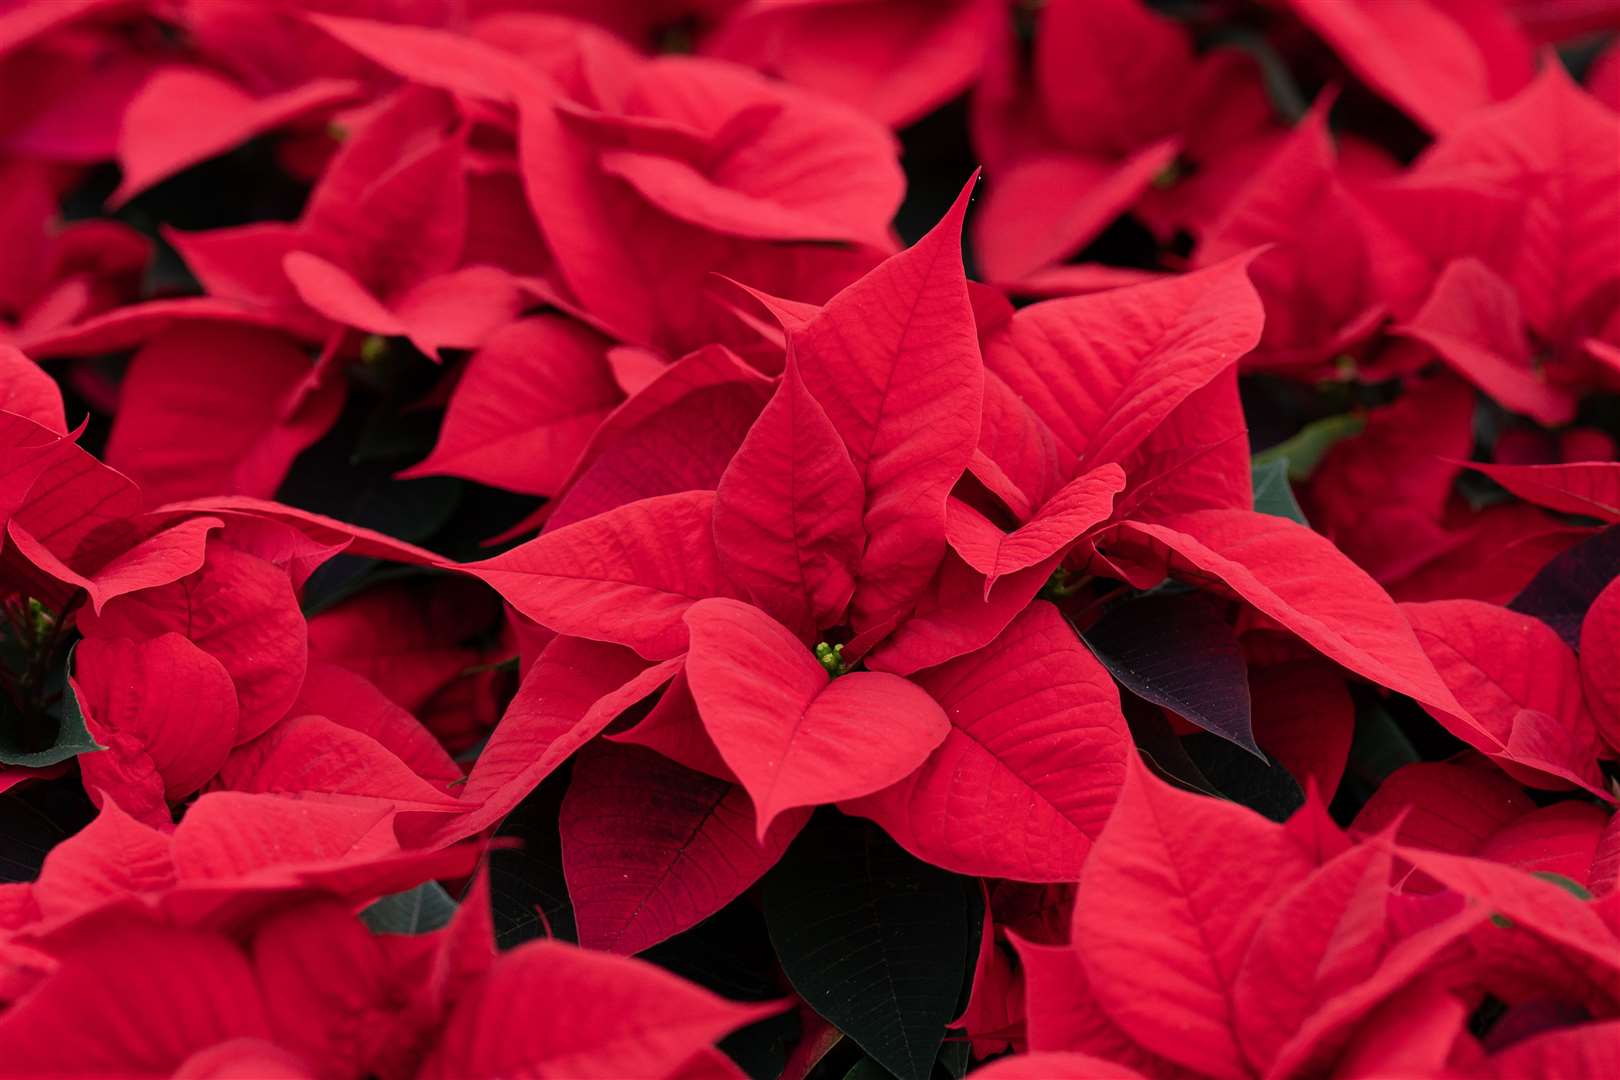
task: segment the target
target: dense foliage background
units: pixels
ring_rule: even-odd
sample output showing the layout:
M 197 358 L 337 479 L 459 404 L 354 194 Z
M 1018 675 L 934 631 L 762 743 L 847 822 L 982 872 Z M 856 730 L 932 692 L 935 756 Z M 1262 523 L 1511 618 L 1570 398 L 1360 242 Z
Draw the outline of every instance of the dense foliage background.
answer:
M 1571 1076 L 1620 1075 L 1620 462 L 1620 5 L 1597 0 L 15 0 L 0 12 L 0 1075 L 828 1078 Z

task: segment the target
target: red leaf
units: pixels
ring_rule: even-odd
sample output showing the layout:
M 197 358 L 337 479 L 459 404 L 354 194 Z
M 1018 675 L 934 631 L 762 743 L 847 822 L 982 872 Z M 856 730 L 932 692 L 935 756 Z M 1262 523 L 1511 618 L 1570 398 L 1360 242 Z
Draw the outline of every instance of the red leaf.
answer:
M 1604 795 L 1604 782 L 1596 761 L 1601 741 L 1583 703 L 1577 658 L 1552 629 L 1538 619 L 1479 601 L 1458 600 L 1405 605 L 1401 607 L 1438 672 L 1476 723 L 1497 745 L 1482 747 L 1524 783 L 1559 789 L 1567 781 Z
M 681 617 L 696 600 L 733 593 L 721 573 L 711 528 L 715 494 L 708 490 L 647 498 L 549 532 L 492 559 L 466 565 L 463 569 L 486 582 L 523 615 L 561 633 L 625 645 L 651 659 L 671 659 L 687 649 L 687 629 Z
M 1454 127 L 1420 159 L 1414 168 L 1422 175 L 1484 174 L 1515 189 L 1523 199 L 1517 217 L 1521 230 L 1504 275 L 1515 290 L 1529 326 L 1545 339 L 1561 343 L 1577 327 L 1580 308 L 1593 291 L 1613 279 L 1620 264 L 1620 124 L 1613 113 L 1574 85 L 1561 63 L 1546 62 L 1532 84 L 1509 101 L 1476 111 Z
M 968 464 L 978 437 L 984 371 L 961 261 L 961 227 L 972 185 L 971 181 L 946 216 L 913 247 L 896 255 L 830 300 L 816 317 L 791 335 L 804 385 L 824 409 L 844 443 L 865 490 L 863 522 L 868 540 L 857 575 L 851 623 L 858 632 L 906 612 L 924 589 L 943 555 L 947 495 Z
M 371 737 L 320 716 L 303 716 L 283 720 L 259 737 L 236 748 L 219 771 L 219 783 L 227 789 L 256 793 L 278 793 L 308 798 L 373 799 L 416 810 L 453 807 L 457 801 L 414 773 L 406 764 Z
M 1578 1025 L 1528 1038 L 1489 1058 L 1487 1063 L 1492 1075 L 1503 1080 L 1529 1076 L 1605 1076 L 1620 1073 L 1620 1021 L 1602 1020 Z
M 174 831 L 174 868 L 181 881 L 222 881 L 244 878 L 279 868 L 313 865 L 363 855 L 384 855 L 397 848 L 385 823 L 391 811 L 381 804 L 336 804 L 270 794 L 212 791 L 197 798 Z
M 862 522 L 862 482 L 837 431 L 801 379 L 798 364 L 790 361 L 778 388 L 721 477 L 714 506 L 714 539 L 724 574 L 760 607 L 797 633 L 810 634 L 840 624 L 852 595 L 865 537 Z
M 421 710 L 435 694 L 485 658 L 482 651 L 462 643 L 485 632 L 498 618 L 498 604 L 486 589 L 465 579 L 437 578 L 415 585 L 402 584 L 378 586 L 332 607 L 311 619 L 307 625 L 310 657 L 339 665 L 361 675 L 406 710 Z
M 122 900 L 132 894 L 160 892 L 176 881 L 170 838 L 163 830 L 141 823 L 124 811 L 113 798 L 104 799 L 98 816 L 77 833 L 58 844 L 45 857 L 37 880 L 30 886 L 41 916 L 47 920 L 63 920 L 88 910 Z
M 1005 533 L 969 505 L 953 498 L 947 505 L 947 540 L 968 565 L 985 575 L 984 596 L 988 598 L 997 579 L 1040 563 L 1065 548 L 1111 515 L 1115 496 L 1125 488 L 1125 473 L 1118 465 L 1110 463 L 1086 472 L 1057 491 L 1031 517 L 1011 533 Z
M 161 779 L 164 797 L 175 801 L 198 790 L 217 772 L 237 738 L 237 702 L 230 676 L 220 662 L 178 633 L 169 633 L 141 642 L 124 638 L 86 639 L 76 648 L 73 682 L 90 731 L 116 758 L 145 757 Z M 93 753 L 81 760 L 87 788 L 93 792 L 104 783 L 115 784 L 114 764 Z M 108 792 L 122 801 L 124 793 L 111 785 Z M 132 798 L 125 804 L 135 806 L 140 800 Z
M 915 612 L 865 658 L 868 668 L 905 675 L 955 659 L 991 642 L 1035 597 L 1061 561 L 1064 553 L 1057 553 L 1038 564 L 1005 577 L 986 595 L 983 577 L 953 553 L 948 553 L 929 594 L 924 595 Z
M 322 385 L 309 400 L 299 401 L 300 389 L 311 375 L 312 363 L 305 351 L 284 335 L 255 328 L 194 321 L 158 333 L 134 355 L 124 379 L 106 454 L 109 463 L 137 480 L 151 503 L 225 494 L 270 497 L 280 485 L 296 456 L 326 433 L 341 408 L 345 395 L 341 379 Z
M 1311 869 L 1302 851 L 1283 830 L 1242 807 L 1181 792 L 1150 776 L 1145 767 L 1131 763 L 1117 807 L 1084 867 L 1075 906 L 1074 938 L 1096 998 L 1108 1015 L 1148 1050 L 1213 1077 L 1246 1077 L 1249 1070 L 1236 1042 L 1234 989 L 1242 959 L 1277 890 L 1303 879 Z
M 1507 408 L 1533 418 L 1552 428 L 1573 420 L 1577 402 L 1569 390 L 1549 384 L 1544 374 L 1536 369 L 1514 289 L 1477 259 L 1465 258 L 1448 263 L 1421 309 L 1393 332 L 1423 342 L 1466 379 Z
M 497 332 L 471 357 L 453 393 L 436 446 L 426 459 L 399 474 L 403 477 L 451 475 L 529 494 L 556 495 L 599 425 L 623 398 L 604 359 L 608 342 L 589 328 L 560 316 L 546 315 L 519 321 Z
M 674 1070 L 689 1057 L 738 1027 L 781 1010 L 779 1004 L 746 1005 L 729 1002 L 649 964 L 542 940 L 502 955 L 481 983 L 462 996 L 451 1013 L 436 1048 L 419 1075 L 425 1080 L 468 1080 L 519 1075 L 551 1075 L 608 1080 L 630 1076 L 661 1076 Z
M 498 822 L 542 782 L 546 777 L 629 707 L 644 699 L 673 677 L 682 664 L 679 658 L 650 666 L 629 649 L 567 636 L 555 638 L 526 673 L 518 691 L 474 765 L 462 794 L 462 813 L 454 818 L 406 819 L 400 834 L 411 844 L 442 843 L 472 835 Z
M 832 680 L 812 652 L 787 629 L 752 606 L 729 600 L 713 599 L 694 604 L 685 617 L 693 638 L 685 672 L 705 727 L 719 752 L 752 799 L 761 841 L 775 818 L 785 810 L 854 798 L 881 789 L 915 770 L 949 733 L 949 722 L 940 707 L 917 685 L 885 672 L 853 672 Z
M 0 1016 L 0 1035 L 7 1048 L 4 1071 L 14 1075 L 170 1076 L 193 1054 L 231 1038 L 269 1038 L 262 997 L 250 965 L 234 943 L 222 935 L 158 925 L 120 908 L 78 926 L 52 949 L 59 966 L 42 984 Z
M 1491 835 L 1475 853 L 1479 858 L 1535 873 L 1555 873 L 1590 889 L 1602 837 L 1611 817 L 1606 811 L 1588 802 L 1567 801 L 1536 809 L 1510 822 Z
M 1484 474 L 1525 500 L 1552 510 L 1598 518 L 1608 522 L 1620 522 L 1620 462 L 1576 462 L 1556 465 L 1491 465 L 1468 462 L 1468 467 Z
M 1371 680 L 1428 704 L 1459 737 L 1492 743 L 1492 736 L 1473 722 L 1432 667 L 1397 606 L 1380 587 L 1321 536 L 1284 518 L 1236 510 L 1204 510 L 1170 518 L 1165 525 L 1126 522 L 1120 531 L 1173 552 L 1172 570 L 1202 583 L 1221 584 L 1334 661 Z
M 100 615 L 82 614 L 79 622 L 87 637 L 154 638 L 170 631 L 180 633 L 222 663 L 234 682 L 240 711 L 237 740 L 250 739 L 265 731 L 285 714 L 301 687 L 307 663 L 307 642 L 304 622 L 285 572 L 264 561 L 222 545 L 213 546 L 201 571 L 175 583 L 122 596 L 108 603 Z
M 982 212 L 975 219 L 972 232 L 987 280 L 1024 286 L 1040 271 L 1076 253 L 1137 202 L 1155 179 L 1174 163 L 1181 146 L 1176 139 L 1162 139 L 1145 145 L 1124 159 L 1077 153 L 1048 153 L 1019 160 L 993 172 Z M 1033 212 L 1031 207 L 1059 207 L 1061 213 Z
M 293 715 L 319 715 L 373 738 L 408 765 L 417 775 L 440 784 L 462 780 L 462 770 L 417 718 L 390 699 L 362 675 L 324 660 L 312 659 L 297 700 L 288 712 Z
M 1369 842 L 1345 851 L 1270 902 L 1270 909 L 1260 924 L 1242 962 L 1233 991 L 1239 1043 L 1256 1070 L 1264 1072 L 1276 1054 L 1318 1004 L 1359 983 L 1372 973 L 1384 953 L 1387 935 L 1385 909 L 1393 860 L 1390 850 L 1380 842 Z
M 1422 846 L 1459 854 L 1472 854 L 1503 827 L 1534 809 L 1535 805 L 1519 786 L 1494 769 L 1436 762 L 1409 763 L 1385 778 L 1355 818 L 1352 828 L 1357 835 L 1369 836 L 1399 822 L 1396 838 L 1401 844 Z
M 1580 670 L 1586 700 L 1598 729 L 1611 748 L 1620 748 L 1620 577 L 1602 590 L 1589 609 L 1581 625 L 1580 648 Z
M 1254 347 L 1259 340 L 1264 311 L 1245 271 L 1249 258 L 1238 258 L 1198 272 L 1139 286 L 1041 303 L 1023 309 L 986 343 L 985 362 L 1052 429 L 1063 456 L 1061 475 L 1073 476 L 1081 469 L 1125 460 L 1181 402 Z M 1045 500 L 1048 492 L 1027 492 L 1034 501 Z
M 121 595 L 173 583 L 196 572 L 204 563 L 206 537 L 225 523 L 216 518 L 198 517 L 157 532 L 116 555 L 103 565 L 86 575 L 61 560 L 16 523 L 9 526 L 8 535 L 19 553 L 36 567 L 62 583 L 84 589 L 91 601 L 92 609 L 99 613 L 107 602 Z
M 1107 1016 L 1088 984 L 1086 970 L 1076 949 L 1069 945 L 1042 945 L 1014 935 L 1010 935 L 1023 967 L 1026 991 L 1026 1022 L 1028 1046 L 1033 1053 L 1066 1052 L 1090 1054 L 1160 1080 L 1191 1080 L 1199 1074 L 1186 1070 L 1148 1051 Z
M 1355 705 L 1338 669 L 1319 660 L 1302 660 L 1249 670 L 1252 728 L 1255 740 L 1266 753 L 1274 756 L 1303 787 L 1313 781 L 1322 800 L 1331 801 L 1338 788 L 1347 763 L 1355 727 Z
M 255 100 L 231 82 L 202 69 L 175 65 L 157 70 L 127 106 L 120 131 L 118 159 L 124 176 L 108 203 L 115 207 L 164 179 L 253 138 L 307 116 L 331 109 L 356 93 L 358 86 L 345 80 L 319 79 Z
M 360 1075 L 378 1068 L 389 1049 L 398 1055 L 401 1041 L 410 1034 L 396 1010 L 397 988 L 388 984 L 391 973 L 382 942 L 343 905 L 332 900 L 320 900 L 292 907 L 271 916 L 256 928 L 249 950 L 276 1045 L 294 1052 L 304 1061 L 318 1062 L 331 1071 Z
M 561 811 L 562 858 L 581 946 L 628 955 L 636 953 L 697 924 L 740 895 L 774 865 L 809 818 L 808 808 L 779 816 L 763 844 L 757 842 L 754 815 L 745 791 L 736 785 L 693 772 L 644 750 L 600 744 L 576 760 Z
M 914 677 L 951 720 L 949 734 L 917 771 L 897 784 L 843 807 L 873 819 L 916 856 L 957 873 L 1039 882 L 1074 880 L 1114 805 L 1132 747 L 1114 682 L 1054 607 L 1038 602 L 1027 609 L 988 647 Z
M 26 417 L 54 433 L 65 434 L 67 430 L 60 390 L 53 379 L 36 363 L 13 346 L 0 344 L 0 410 Z
M 1377 0 L 1290 0 L 1290 6 L 1303 20 L 1330 43 L 1351 69 L 1434 133 L 1450 129 L 1471 112 L 1492 101 L 1487 63 L 1475 43 L 1444 7 L 1418 0 L 1391 5 Z

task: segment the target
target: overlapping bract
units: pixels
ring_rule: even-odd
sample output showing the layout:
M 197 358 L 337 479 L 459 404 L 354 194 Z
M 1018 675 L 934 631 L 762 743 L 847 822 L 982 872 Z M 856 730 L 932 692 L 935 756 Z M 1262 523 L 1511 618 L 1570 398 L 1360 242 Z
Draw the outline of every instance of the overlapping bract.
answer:
M 920 1026 L 900 977 L 873 1024 L 938 1040 L 943 1008 L 987 1076 L 1241 1077 L 1612 1074 L 1620 996 L 1620 829 L 1612 812 L 1620 733 L 1620 486 L 1612 405 L 1620 384 L 1620 52 L 1541 48 L 1620 28 L 1613 10 L 1517 2 L 1283 0 L 1187 12 L 1138 0 L 872 0 L 247 4 L 38 0 L 0 13 L 0 238 L 0 682 L 0 889 L 0 1074 L 736 1077 L 716 1040 L 785 1006 L 730 1001 L 644 961 L 743 919 L 798 1002 L 782 1073 L 804 1077 L 834 1042 L 928 1073 L 933 1049 L 889 1057 L 851 1011 L 811 992 L 761 882 L 840 827 L 955 906 L 934 922 L 876 895 L 871 938 L 808 943 L 835 986 L 874 986 L 916 929 L 969 922 L 979 950 L 962 986 L 934 985 Z M 556 873 L 502 895 L 497 828 Z M 558 937 L 497 953 L 491 938 L 562 913 Z

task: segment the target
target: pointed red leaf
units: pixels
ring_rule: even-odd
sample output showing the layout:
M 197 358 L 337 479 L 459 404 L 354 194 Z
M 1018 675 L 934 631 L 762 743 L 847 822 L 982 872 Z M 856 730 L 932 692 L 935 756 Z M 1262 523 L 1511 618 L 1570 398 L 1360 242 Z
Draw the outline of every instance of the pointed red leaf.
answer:
M 1302 851 L 1282 829 L 1244 808 L 1175 790 L 1133 761 L 1116 809 L 1085 865 L 1076 899 L 1073 934 L 1094 993 L 1108 1015 L 1148 1050 L 1213 1077 L 1247 1077 L 1249 1068 L 1237 1044 L 1235 987 L 1242 959 L 1276 892 L 1304 878 L 1311 868 Z
M 551 642 L 526 673 L 518 691 L 474 765 L 462 794 L 462 813 L 453 818 L 428 818 L 403 824 L 400 834 L 413 844 L 442 843 L 471 836 L 498 822 L 576 751 L 606 728 L 618 715 L 656 691 L 678 671 L 682 661 L 675 659 L 651 666 L 627 648 L 562 635 Z
M 1247 273 L 1248 257 L 1240 257 L 1194 273 L 1144 285 L 1036 304 L 1022 310 L 986 343 L 985 363 L 1049 425 L 1065 457 L 1064 469 L 1072 476 L 1078 464 L 1090 467 L 1123 460 L 1187 397 L 1252 349 L 1259 340 L 1264 311 Z
M 574 765 L 561 812 L 562 861 L 581 945 L 627 955 L 636 953 L 697 924 L 740 895 L 774 865 L 811 814 L 808 809 L 787 812 L 776 820 L 762 845 L 757 839 L 754 818 L 747 794 L 737 785 L 695 773 L 645 750 L 608 745 L 582 753 Z
M 274 129 L 342 103 L 359 89 L 346 80 L 319 79 L 255 100 L 231 82 L 203 69 L 176 65 L 157 70 L 127 106 L 120 131 L 118 160 L 124 175 L 109 202 L 115 206 L 172 175 Z
M 1620 462 L 1593 461 L 1550 465 L 1498 465 L 1468 463 L 1468 467 L 1484 474 L 1526 501 L 1557 511 L 1597 518 L 1609 522 L 1620 522 Z
M 773 820 L 785 810 L 854 798 L 881 789 L 915 770 L 947 735 L 950 725 L 939 705 L 914 683 L 882 672 L 852 672 L 833 680 L 811 652 L 792 632 L 754 607 L 733 600 L 711 599 L 694 604 L 685 616 L 693 638 L 685 672 L 705 727 L 719 752 L 749 794 L 755 809 L 758 835 L 763 839 Z
M 174 883 L 176 875 L 169 836 L 160 829 L 141 823 L 126 813 L 112 797 L 103 800 L 99 816 L 81 830 L 56 846 L 46 856 L 31 890 L 41 915 L 48 920 L 61 919 L 137 894 L 161 891 Z
M 1107 1016 L 1088 984 L 1086 970 L 1076 949 L 1069 944 L 1043 945 L 1009 933 L 1023 968 L 1026 997 L 1026 1030 L 1029 1049 L 1034 1053 L 1067 1052 L 1091 1054 L 1161 1080 L 1188 1080 L 1199 1075 L 1174 1064 L 1148 1051 Z
M 1498 748 L 1494 737 L 1471 720 L 1425 656 L 1399 608 L 1378 585 L 1322 537 L 1297 523 L 1275 516 L 1235 510 L 1204 510 L 1170 518 L 1165 525 L 1126 522 L 1121 531 L 1172 552 L 1171 570 L 1203 583 L 1220 583 L 1334 661 L 1379 684 L 1408 695 L 1429 706 L 1460 737 Z
M 1433 132 L 1446 131 L 1472 111 L 1492 101 L 1488 66 L 1477 45 L 1447 11 L 1455 6 L 1412 0 L 1391 4 L 1375 0 L 1290 0 L 1290 6 L 1308 25 L 1327 40 L 1354 72 Z
M 1370 836 L 1399 821 L 1398 842 L 1461 854 L 1472 854 L 1500 829 L 1534 809 L 1535 805 L 1519 785 L 1493 768 L 1438 762 L 1420 762 L 1407 765 L 1386 777 L 1356 817 L 1351 827 L 1357 835 Z
M 1527 1038 L 1490 1057 L 1487 1063 L 1492 1075 L 1502 1080 L 1532 1076 L 1608 1076 L 1620 1073 L 1620 1021 L 1602 1020 L 1577 1025 Z
M 0 1016 L 0 1037 L 6 1046 L 5 1070 L 13 1075 L 169 1076 L 196 1052 L 233 1038 L 269 1036 L 262 997 L 249 963 L 232 941 L 220 934 L 158 925 L 126 909 L 117 909 L 78 926 L 52 949 L 59 966 L 43 983 Z
M 584 325 L 557 315 L 544 315 L 514 323 L 496 333 L 471 357 L 453 393 L 436 446 L 426 459 L 402 473 L 402 477 L 452 475 L 529 494 L 556 495 L 598 426 L 623 398 L 604 359 L 608 341 Z
M 1536 618 L 1479 601 L 1455 600 L 1401 606 L 1425 651 L 1466 711 L 1501 747 L 1485 747 L 1521 780 L 1538 786 L 1563 787 L 1563 780 L 1602 794 L 1605 785 L 1596 760 L 1601 742 L 1583 701 L 1577 657 L 1550 627 Z M 1537 773 L 1550 773 L 1555 782 Z
M 997 579 L 1040 563 L 1072 543 L 1111 515 L 1115 496 L 1126 487 L 1125 472 L 1116 464 L 1110 463 L 1086 472 L 1061 488 L 1012 533 L 1004 533 L 977 510 L 955 498 L 947 506 L 947 537 L 953 549 L 974 569 L 985 575 L 984 594 L 987 599 Z
M 124 377 L 106 454 L 109 464 L 130 474 L 153 504 L 194 497 L 233 494 L 270 497 L 280 485 L 295 457 L 321 437 L 335 420 L 345 398 L 341 379 L 324 385 L 301 404 L 296 397 L 314 368 L 309 355 L 286 335 L 256 328 L 200 322 L 182 324 L 157 334 L 135 354 Z
M 1055 1077 L 1083 1077 L 1087 1080 L 1147 1080 L 1147 1075 L 1112 1061 L 1087 1054 L 1067 1052 L 1049 1052 L 1005 1057 L 982 1069 L 975 1070 L 975 1075 L 985 1080 L 1051 1080 Z
M 462 780 L 463 772 L 441 745 L 416 717 L 390 699 L 362 675 L 324 660 L 312 659 L 297 700 L 288 712 L 293 715 L 319 715 L 371 737 L 401 759 L 419 776 L 440 784 Z
M 1369 976 L 1383 955 L 1387 937 L 1385 909 L 1393 860 L 1387 845 L 1371 841 L 1345 851 L 1274 900 L 1248 947 L 1233 990 L 1239 1042 L 1256 1071 L 1264 1071 L 1280 1048 L 1317 1005 Z
M 160 531 L 133 545 L 87 575 L 81 573 L 60 559 L 16 522 L 9 526 L 8 535 L 19 553 L 36 567 L 62 583 L 84 589 L 90 598 L 92 609 L 98 613 L 108 601 L 124 594 L 173 583 L 195 572 L 203 565 L 207 535 L 224 525 L 219 518 L 198 517 Z
M 1514 290 L 1483 263 L 1470 257 L 1448 263 L 1421 309 L 1393 332 L 1423 342 L 1466 379 L 1504 406 L 1551 427 L 1567 424 L 1574 416 L 1577 402 L 1567 389 L 1551 385 L 1535 366 Z
M 719 566 L 711 527 L 715 495 L 712 491 L 691 491 L 643 499 L 549 532 L 492 559 L 466 565 L 465 571 L 487 582 L 523 615 L 561 633 L 625 645 L 651 659 L 669 659 L 686 650 L 687 630 L 681 617 L 696 600 L 733 594 Z
M 67 432 L 61 393 L 54 380 L 35 362 L 12 345 L 0 345 L 0 410 L 29 418 L 50 431 L 61 435 Z
M 279 793 L 311 798 L 374 799 L 417 810 L 454 807 L 457 801 L 412 771 L 404 762 L 371 737 L 319 716 L 302 716 L 281 721 L 259 737 L 234 749 L 219 772 L 219 783 L 227 789 L 256 793 Z
M 864 541 L 862 482 L 837 431 L 801 379 L 798 364 L 790 361 L 780 384 L 722 476 L 715 498 L 714 536 L 722 570 L 757 606 L 799 633 L 812 634 L 840 623 L 852 595 Z
M 1528 324 L 1542 337 L 1558 343 L 1579 326 L 1579 310 L 1594 290 L 1613 278 L 1620 263 L 1620 125 L 1615 114 L 1575 85 L 1561 63 L 1544 62 L 1534 81 L 1510 101 L 1474 111 L 1422 156 L 1415 167 L 1420 174 L 1485 174 L 1521 193 L 1521 208 L 1515 216 L 1521 229 L 1504 276 L 1514 288 Z
M 971 181 L 946 216 L 915 246 L 892 257 L 829 301 L 815 318 L 791 336 L 805 386 L 824 409 L 844 443 L 865 490 L 863 518 L 867 541 L 858 574 L 851 622 L 858 631 L 905 613 L 920 595 L 943 555 L 947 495 L 967 466 L 978 438 L 984 372 L 961 260 L 961 228 L 972 186 Z
M 628 1076 L 662 1076 L 678 1068 L 687 1058 L 737 1028 L 780 1010 L 780 1004 L 747 1005 L 730 1002 L 649 964 L 545 941 L 530 943 L 500 957 L 484 980 L 458 1000 L 434 1051 L 419 1074 L 424 1080 L 467 1080 L 522 1075 L 550 1075 L 611 1080 Z
M 913 775 L 869 797 L 846 804 L 845 810 L 872 818 L 916 856 L 957 873 L 1031 881 L 1073 881 L 1113 807 L 1132 745 L 1112 679 L 1053 606 L 1037 601 L 985 648 L 914 677 L 945 712 L 952 726 L 945 740 Z

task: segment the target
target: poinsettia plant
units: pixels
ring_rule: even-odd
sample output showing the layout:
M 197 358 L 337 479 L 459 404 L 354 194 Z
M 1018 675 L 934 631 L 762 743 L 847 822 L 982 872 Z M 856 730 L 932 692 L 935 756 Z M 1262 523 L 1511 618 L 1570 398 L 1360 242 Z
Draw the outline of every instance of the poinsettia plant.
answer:
M 0 192 L 0 943 L 0 1075 L 928 1080 L 1613 1076 L 1620 1063 L 1620 6 L 1510 0 L 727 0 L 585 3 L 564 0 L 21 0 L 0 12 Z

